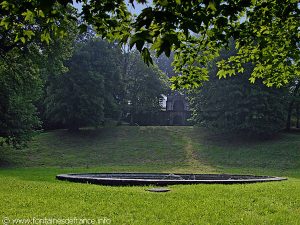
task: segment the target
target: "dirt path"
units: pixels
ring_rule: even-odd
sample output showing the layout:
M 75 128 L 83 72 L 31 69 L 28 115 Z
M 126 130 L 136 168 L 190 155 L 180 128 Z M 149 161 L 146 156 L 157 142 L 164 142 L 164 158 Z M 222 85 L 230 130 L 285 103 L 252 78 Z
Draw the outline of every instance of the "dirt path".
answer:
M 186 156 L 188 164 L 193 167 L 197 167 L 200 163 L 201 164 L 197 159 L 195 152 L 194 154 L 194 149 L 191 138 L 187 137 L 185 137 L 186 145 L 184 149 Z
M 177 129 L 176 131 L 173 127 L 166 127 L 166 131 L 167 129 L 170 133 L 170 136 L 173 136 L 174 139 L 180 139 L 182 140 L 178 140 L 182 146 L 182 150 L 185 157 L 185 163 L 180 168 L 176 167 L 173 170 L 173 172 L 182 173 L 212 173 L 216 172 L 216 168 L 211 165 L 210 164 L 205 157 L 201 155 L 201 144 L 200 144 L 194 141 L 197 141 L 193 139 L 192 130 L 181 130 Z
M 205 159 L 201 159 L 201 155 L 197 155 L 197 149 L 194 148 L 197 146 L 195 146 L 191 137 L 185 136 L 183 140 L 186 142 L 184 149 L 188 166 L 189 166 L 193 173 L 209 173 L 217 171 L 215 170 L 217 169 L 213 167 L 206 162 Z

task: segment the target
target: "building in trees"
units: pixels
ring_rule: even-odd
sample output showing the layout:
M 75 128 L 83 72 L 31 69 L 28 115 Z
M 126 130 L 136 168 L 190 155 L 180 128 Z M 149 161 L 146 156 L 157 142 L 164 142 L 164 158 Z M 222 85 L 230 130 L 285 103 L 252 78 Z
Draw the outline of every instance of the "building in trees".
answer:
M 133 118 L 134 118 L 133 124 L 138 125 L 151 125 L 174 126 L 183 126 L 189 124 L 188 119 L 190 118 L 191 114 L 186 96 L 177 92 L 171 93 L 166 96 L 164 100 L 162 100 L 161 109 L 154 112 L 149 111 L 141 113 L 135 114 Z
M 168 94 L 166 104 L 166 109 L 165 113 L 167 114 L 167 125 L 187 125 L 188 123 L 188 118 L 189 118 L 191 114 L 190 114 L 188 102 L 185 95 L 176 92 L 172 94 Z

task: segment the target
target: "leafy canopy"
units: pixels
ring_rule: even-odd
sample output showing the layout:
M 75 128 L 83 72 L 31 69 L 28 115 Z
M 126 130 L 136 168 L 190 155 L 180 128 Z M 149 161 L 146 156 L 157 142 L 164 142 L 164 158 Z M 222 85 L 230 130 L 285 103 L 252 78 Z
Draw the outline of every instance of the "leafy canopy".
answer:
M 16 49 L 8 54 L 5 59 L 0 59 L 0 135 L 0 144 L 4 144 L 4 143 L 19 147 L 32 136 L 34 129 L 38 128 L 40 124 L 34 103 L 38 98 L 41 91 L 42 81 L 40 77 L 40 71 L 38 63 L 34 62 L 34 58 L 39 54 L 36 50 L 36 46 L 32 46 L 30 50 L 27 54 L 23 54 Z
M 287 88 L 269 88 L 264 85 L 259 80 L 255 84 L 251 84 L 248 79 L 254 67 L 249 63 L 245 67 L 245 71 L 237 76 L 231 77 L 227 79 L 218 79 L 216 75 L 218 71 L 217 67 L 217 63 L 225 59 L 235 56 L 237 52 L 232 44 L 230 50 L 222 50 L 219 57 L 214 60 L 209 68 L 209 80 L 201 87 L 196 90 L 190 91 L 191 108 L 193 113 L 193 118 L 194 122 L 202 126 L 214 129 L 219 132 L 236 132 L 250 135 L 254 134 L 263 135 L 271 135 L 285 128 L 287 112 L 287 104 L 289 97 Z
M 59 39 L 52 35 L 53 38 L 49 45 L 42 46 L 40 42 L 34 41 L 19 48 L 12 43 L 12 47 L 7 45 L 7 52 L 1 51 L 0 64 L 0 144 L 5 143 L 17 147 L 22 147 L 30 139 L 32 135 L 41 126 L 41 113 L 43 110 L 41 106 L 41 98 L 43 94 L 44 85 L 48 82 L 48 78 L 65 72 L 67 68 L 62 64 L 66 59 L 70 57 L 72 50 L 72 46 L 76 32 L 74 29 L 74 22 L 66 21 L 65 27 L 69 34 L 63 39 Z M 13 30 L 8 31 L 7 36 L 0 27 L 1 32 L 0 36 L 1 40 L 0 45 L 2 47 L 9 43 L 4 41 L 13 34 Z
M 71 130 L 77 130 L 81 127 L 86 126 L 100 126 L 104 119 L 105 112 L 110 113 L 114 110 L 112 108 L 116 103 L 115 97 L 116 92 L 111 82 L 115 81 L 116 87 L 119 79 L 120 73 L 119 65 L 117 59 L 118 54 L 121 54 L 117 47 L 102 40 L 96 39 L 92 39 L 77 44 L 73 55 L 66 64 L 68 72 L 49 79 L 49 84 L 47 88 L 47 93 L 45 101 L 46 107 L 46 114 L 51 123 L 60 123 Z
M 153 0 L 152 4 L 144 0 L 129 0 L 130 4 L 142 3 L 145 7 L 139 15 L 133 16 L 129 11 L 125 0 L 118 0 L 114 1 L 106 0 L 99 1 L 95 0 L 75 0 L 83 5 L 81 14 L 82 22 L 78 27 L 84 32 L 89 24 L 93 26 L 97 33 L 107 38 L 117 39 L 123 43 L 128 43 L 140 51 L 146 63 L 152 63 L 149 47 L 159 55 L 164 53 L 168 56 L 174 50 L 174 67 L 179 76 L 172 78 L 174 88 L 187 87 L 197 87 L 209 78 L 206 64 L 218 55 L 220 49 L 228 45 L 228 40 L 232 37 L 236 40 L 237 54 L 218 63 L 219 71 L 217 75 L 221 78 L 234 75 L 244 70 L 243 65 L 252 61 L 254 68 L 249 79 L 251 83 L 260 78 L 268 86 L 282 86 L 299 76 L 299 64 L 300 50 L 299 41 L 300 35 L 299 31 L 300 21 L 299 13 L 300 9 L 298 0 L 198 0 L 194 1 L 178 0 Z M 35 39 L 47 43 L 51 41 L 51 34 L 63 37 L 65 33 L 63 26 L 64 21 L 70 19 L 76 20 L 76 16 L 68 6 L 74 1 L 70 0 L 43 1 L 31 0 L 19 1 L 7 0 L 0 3 L 0 27 L 1 37 L 0 51 L 5 52 L 15 46 L 26 46 Z

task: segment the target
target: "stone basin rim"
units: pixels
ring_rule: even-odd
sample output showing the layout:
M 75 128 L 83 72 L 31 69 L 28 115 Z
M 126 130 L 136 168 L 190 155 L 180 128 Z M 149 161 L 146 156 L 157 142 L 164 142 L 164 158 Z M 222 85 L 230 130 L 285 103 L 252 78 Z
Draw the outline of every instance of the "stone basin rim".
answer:
M 235 184 L 250 183 L 265 182 L 282 181 L 287 180 L 287 178 L 270 176 L 245 175 L 243 174 L 190 174 L 174 173 L 176 174 L 168 173 L 71 173 L 67 174 L 60 174 L 55 177 L 59 180 L 62 180 L 74 182 L 87 183 L 95 184 L 116 186 L 137 185 L 162 185 L 160 186 L 179 184 Z

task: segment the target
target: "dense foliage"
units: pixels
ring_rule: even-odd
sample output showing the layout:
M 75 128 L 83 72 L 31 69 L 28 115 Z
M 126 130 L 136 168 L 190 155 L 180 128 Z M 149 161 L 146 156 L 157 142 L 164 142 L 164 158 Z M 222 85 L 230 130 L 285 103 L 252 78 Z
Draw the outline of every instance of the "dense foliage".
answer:
M 29 139 L 34 129 L 39 127 L 39 121 L 34 103 L 38 99 L 41 89 L 42 81 L 40 77 L 40 71 L 38 65 L 34 62 L 34 58 L 39 54 L 33 45 L 32 48 L 25 54 L 21 53 L 16 49 L 8 54 L 5 59 L 0 59 L 0 137 L 2 137 L 1 141 L 11 144 L 17 147 L 24 141 Z
M 41 127 L 45 129 L 58 128 L 67 128 L 74 131 L 84 126 L 99 126 L 108 118 L 120 121 L 125 118 L 142 112 L 159 110 L 159 97 L 166 86 L 166 81 L 156 66 L 147 67 L 142 60 L 138 52 L 121 49 L 119 45 L 114 43 L 110 44 L 106 41 L 95 37 L 92 33 L 78 36 L 70 23 L 68 38 L 54 40 L 47 46 L 42 47 L 34 44 L 26 51 L 22 51 L 15 48 L 4 55 L 1 59 L 1 102 L 0 106 L 1 112 L 0 118 L 1 122 L 1 140 L 9 144 L 18 145 L 26 142 L 30 137 L 33 131 Z
M 149 116 L 149 113 L 158 112 L 161 107 L 159 103 L 160 98 L 162 93 L 164 93 L 167 87 L 167 80 L 165 74 L 162 74 L 156 66 L 152 66 L 148 67 L 141 59 L 139 52 L 133 52 L 128 55 L 126 74 L 125 78 L 126 88 L 126 100 L 128 103 L 125 109 L 130 116 L 131 123 L 133 123 L 135 114 L 145 114 L 146 117 Z
M 59 76 L 53 77 L 49 80 L 45 101 L 47 119 L 50 123 L 57 124 L 61 124 L 71 130 L 77 130 L 81 127 L 86 126 L 99 126 L 108 118 L 120 121 L 126 117 L 145 112 L 157 111 L 160 109 L 159 102 L 160 93 L 163 93 L 165 84 L 158 69 L 153 66 L 147 67 L 142 60 L 138 52 L 122 52 L 119 46 L 115 44 L 110 44 L 102 39 L 92 38 L 91 39 L 77 43 L 75 52 L 71 59 L 65 64 L 69 71 Z
M 27 0 L 0 0 L 0 99 L 1 140 L 16 145 L 29 137 L 29 133 L 39 126 L 36 107 L 42 120 L 47 123 L 60 122 L 72 129 L 91 124 L 97 126 L 106 117 L 121 119 L 129 113 L 157 109 L 157 97 L 164 85 L 164 78 L 157 78 L 158 71 L 155 66 L 147 68 L 138 59 L 138 54 L 127 51 L 121 52 L 114 44 L 91 47 L 93 42 L 85 43 L 88 38 L 84 36 L 77 38 L 78 42 L 74 45 L 75 29 L 84 33 L 91 28 L 97 33 L 108 40 L 115 40 L 139 51 L 147 64 L 153 63 L 153 50 L 159 56 L 163 53 L 174 60 L 172 67 L 167 60 L 155 60 L 171 78 L 174 88 L 182 88 L 199 87 L 209 79 L 213 79 L 200 93 L 215 83 L 219 85 L 226 84 L 226 93 L 248 81 L 256 85 L 244 85 L 245 90 L 250 92 L 251 100 L 255 90 L 269 100 L 259 100 L 259 105 L 272 105 L 279 114 L 267 120 L 272 121 L 281 118 L 281 101 L 275 101 L 275 96 L 283 90 L 265 89 L 264 85 L 274 87 L 289 87 L 287 128 L 294 114 L 299 115 L 298 89 L 300 53 L 299 39 L 300 15 L 298 0 L 220 0 L 216 1 L 210 0 L 187 1 L 177 0 L 155 0 L 151 1 L 143 0 L 91 1 L 75 0 L 83 7 L 79 13 L 72 5 L 72 0 L 39 1 Z M 208 73 L 209 63 L 219 55 L 220 49 L 227 47 L 231 36 L 235 39 L 236 53 L 217 61 L 214 66 L 214 70 L 219 78 L 224 78 L 239 74 L 247 74 L 239 78 L 231 78 L 227 81 L 218 81 L 215 77 Z M 143 4 L 144 8 L 136 17 L 129 10 L 129 5 Z M 252 116 L 248 123 L 257 123 L 260 116 Z M 77 49 L 72 59 L 65 64 L 66 60 L 71 57 L 73 45 Z M 130 65 L 130 59 L 136 60 Z M 268 107 L 267 112 L 272 114 Z
M 153 0 L 151 5 L 148 0 L 130 0 L 129 3 L 134 4 L 143 3 L 145 8 L 135 17 L 131 15 L 125 0 L 112 1 L 108 0 L 99 1 L 95 0 L 87 1 L 75 0 L 82 5 L 81 17 L 83 21 L 78 27 L 84 32 L 88 25 L 92 25 L 98 34 L 108 38 L 117 39 L 126 44 L 129 40 L 131 46 L 135 46 L 142 54 L 147 63 L 151 62 L 151 56 L 148 43 L 152 44 L 151 48 L 159 55 L 164 52 L 169 57 L 172 48 L 175 52 L 174 63 L 175 70 L 182 76 L 172 77 L 174 88 L 199 86 L 208 79 L 206 66 L 218 53 L 220 49 L 227 45 L 230 37 L 235 37 L 238 54 L 218 63 L 219 70 L 218 77 L 225 77 L 240 73 L 243 69 L 241 64 L 251 62 L 254 66 L 250 78 L 251 83 L 260 78 L 268 86 L 283 86 L 299 75 L 300 50 L 299 43 L 300 10 L 298 0 L 220 0 L 216 1 L 210 0 L 184 1 L 180 0 Z M 70 8 L 71 0 L 39 1 L 22 1 L 6 0 L 0 2 L 0 12 L 1 52 L 6 52 L 15 46 L 25 46 L 34 41 L 49 43 L 52 39 L 50 34 L 61 37 L 67 33 L 63 23 L 70 18 L 76 20 L 76 16 Z
M 29 45 L 19 48 L 15 46 L 5 53 L 0 55 L 0 91 L 1 99 L 0 104 L 1 114 L 0 133 L 1 141 L 18 147 L 24 144 L 38 128 L 41 128 L 41 120 L 43 120 L 44 105 L 43 102 L 44 85 L 47 84 L 50 76 L 58 75 L 63 73 L 67 70 L 63 63 L 72 53 L 72 45 L 76 34 L 74 22 L 69 21 L 65 21 L 64 25 L 68 31 L 68 35 L 63 39 L 55 39 L 48 45 L 41 45 L 37 42 L 33 42 Z M 6 38 L 9 36 L 0 36 Z
M 60 123 L 72 130 L 76 130 L 80 127 L 85 126 L 98 126 L 104 121 L 104 105 L 112 107 L 115 103 L 113 82 L 116 81 L 116 87 L 120 74 L 116 60 L 118 55 L 118 51 L 116 47 L 100 40 L 91 40 L 86 43 L 80 43 L 76 45 L 76 49 L 71 59 L 66 64 L 69 71 L 59 76 L 52 77 L 47 88 L 47 96 L 45 100 L 46 104 L 46 114 L 49 120 L 54 123 Z
M 221 56 L 214 60 L 210 67 L 209 80 L 198 90 L 192 91 L 191 98 L 194 121 L 198 124 L 220 131 L 242 132 L 246 134 L 271 134 L 285 128 L 285 123 L 287 114 L 288 88 L 268 88 L 259 81 L 254 84 L 250 84 L 248 80 L 254 67 L 250 64 L 244 65 L 245 71 L 237 76 L 232 77 L 225 79 L 218 79 L 217 74 L 218 70 L 216 65 L 219 61 L 235 55 L 237 53 L 233 45 L 230 51 L 225 50 L 221 51 Z

